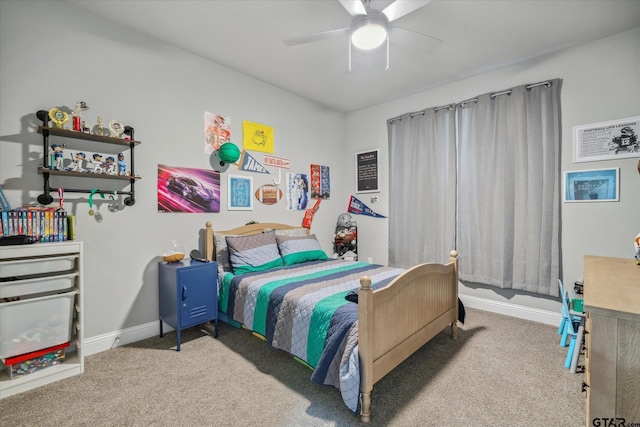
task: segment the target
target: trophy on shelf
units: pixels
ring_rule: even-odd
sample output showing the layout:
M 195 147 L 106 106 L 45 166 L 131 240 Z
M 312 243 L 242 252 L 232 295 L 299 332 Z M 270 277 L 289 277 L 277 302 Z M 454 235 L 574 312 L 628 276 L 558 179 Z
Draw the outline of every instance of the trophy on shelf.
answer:
M 63 111 L 56 107 L 56 108 L 51 109 L 49 112 L 49 116 L 51 120 L 54 124 L 56 128 L 62 129 L 69 119 L 69 117 L 67 113 Z
M 84 128 L 82 122 L 82 111 L 90 110 L 85 101 L 80 101 L 76 103 L 76 107 L 72 114 L 73 114 L 73 130 L 82 132 Z
M 96 128 L 94 132 L 97 135 L 103 136 L 104 135 L 104 131 L 102 119 L 99 115 L 97 118 L 97 121 Z
M 109 123 L 109 127 L 111 131 L 113 134 L 112 136 L 116 138 L 121 138 L 121 137 L 124 132 L 124 128 L 123 124 L 115 120 L 111 120 Z

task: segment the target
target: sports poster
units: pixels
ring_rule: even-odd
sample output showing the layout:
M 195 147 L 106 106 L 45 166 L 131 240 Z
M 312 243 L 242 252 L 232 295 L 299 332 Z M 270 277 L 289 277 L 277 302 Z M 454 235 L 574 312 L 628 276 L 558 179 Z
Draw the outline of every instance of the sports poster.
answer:
M 310 188 L 311 199 L 330 199 L 330 171 L 328 166 L 314 165 L 313 163 L 310 167 L 310 175 L 311 177 Z
M 290 173 L 286 173 L 286 190 L 287 210 L 304 210 L 307 208 L 308 200 L 308 190 L 309 188 L 307 174 Z
M 230 142 L 231 130 L 231 118 L 208 112 L 204 112 L 204 152 L 209 155 L 218 150 L 222 144 Z

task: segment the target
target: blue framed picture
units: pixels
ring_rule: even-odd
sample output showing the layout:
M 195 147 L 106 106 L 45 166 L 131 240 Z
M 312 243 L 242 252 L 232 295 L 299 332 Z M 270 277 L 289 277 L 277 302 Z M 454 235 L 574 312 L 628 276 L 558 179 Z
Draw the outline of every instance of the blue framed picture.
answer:
M 253 181 L 252 177 L 239 176 L 233 175 L 228 175 L 228 210 L 253 210 L 253 199 L 252 195 Z
M 565 172 L 565 181 L 564 202 L 602 202 L 619 201 L 619 168 L 613 168 L 611 169 L 603 169 L 576 171 Z

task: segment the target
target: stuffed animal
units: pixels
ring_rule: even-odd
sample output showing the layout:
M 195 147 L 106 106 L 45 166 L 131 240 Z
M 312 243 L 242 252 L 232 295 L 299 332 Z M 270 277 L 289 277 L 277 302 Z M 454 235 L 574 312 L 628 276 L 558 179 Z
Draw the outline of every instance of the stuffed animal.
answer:
M 634 241 L 635 253 L 636 264 L 639 265 L 640 265 L 640 232 L 636 237 Z

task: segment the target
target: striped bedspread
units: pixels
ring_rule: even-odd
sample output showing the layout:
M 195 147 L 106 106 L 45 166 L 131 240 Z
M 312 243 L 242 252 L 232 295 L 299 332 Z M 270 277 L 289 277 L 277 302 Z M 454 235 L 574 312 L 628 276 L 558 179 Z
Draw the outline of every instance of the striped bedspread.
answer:
M 359 386 L 359 363 L 357 349 L 357 304 L 344 299 L 347 294 L 360 286 L 359 279 L 365 275 L 371 277 L 373 288 L 383 286 L 405 270 L 360 262 L 337 260 L 308 262 L 261 272 L 236 275 L 228 274 L 223 277 L 220 292 L 220 310 L 236 321 L 241 323 L 248 329 L 264 337 L 268 344 L 275 348 L 283 350 L 299 358 L 313 368 L 312 381 L 320 384 L 331 385 L 340 389 L 345 404 L 354 412 L 358 410 Z

